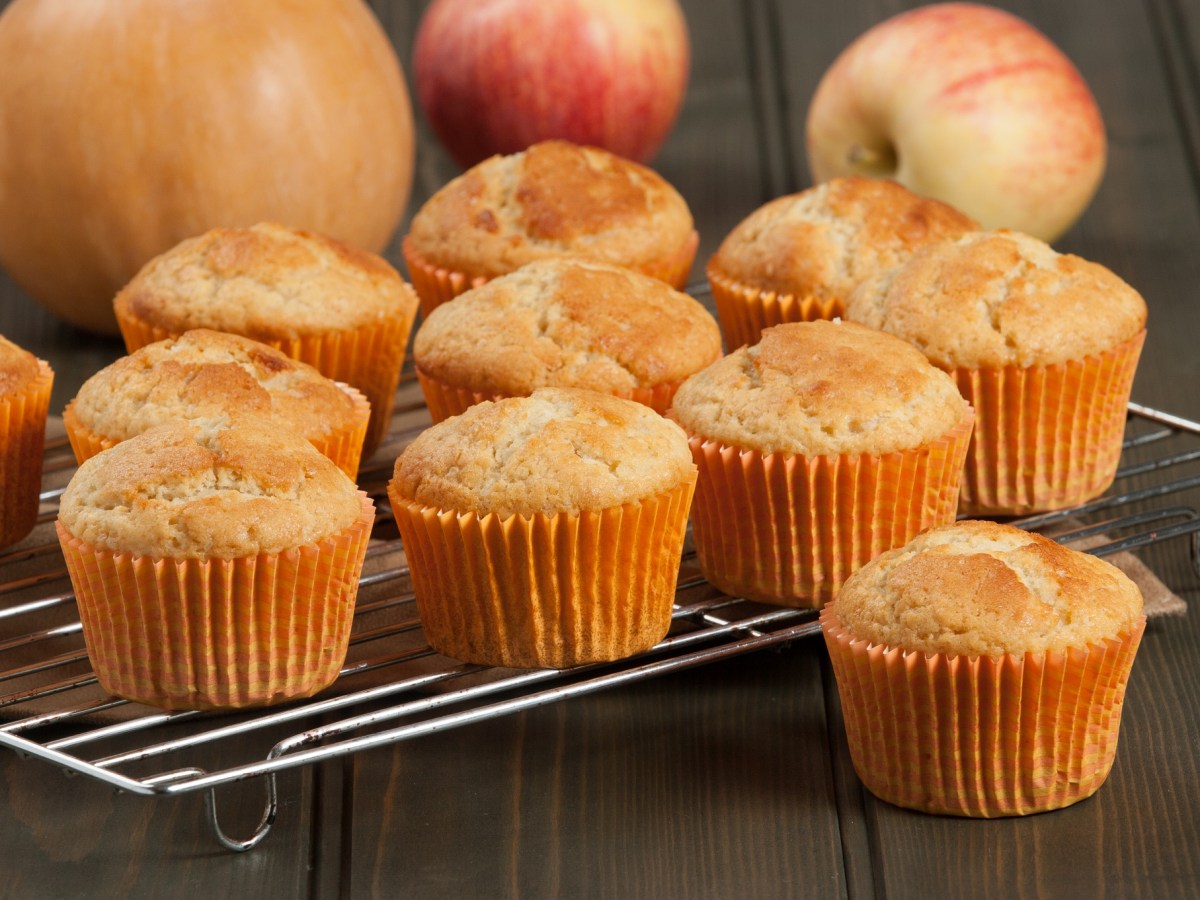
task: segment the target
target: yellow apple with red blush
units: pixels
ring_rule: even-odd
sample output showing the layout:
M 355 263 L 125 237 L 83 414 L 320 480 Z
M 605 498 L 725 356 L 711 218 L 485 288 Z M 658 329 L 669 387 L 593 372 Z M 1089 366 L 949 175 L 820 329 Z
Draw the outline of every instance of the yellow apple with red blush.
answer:
M 810 170 L 815 182 L 854 173 L 893 178 L 918 193 L 952 204 L 990 228 L 1009 227 L 1052 242 L 1071 227 L 1091 201 L 1104 173 L 1107 149 L 1105 130 L 1096 99 L 1073 63 L 1051 40 L 1024 19 L 990 6 L 953 2 L 919 7 L 886 20 L 865 32 L 836 58 L 818 84 L 807 115 L 806 140 Z

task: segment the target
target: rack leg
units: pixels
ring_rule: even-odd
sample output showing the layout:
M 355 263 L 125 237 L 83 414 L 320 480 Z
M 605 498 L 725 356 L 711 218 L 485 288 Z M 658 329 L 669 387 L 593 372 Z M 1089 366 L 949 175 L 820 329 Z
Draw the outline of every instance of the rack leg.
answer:
M 241 840 L 229 837 L 219 825 L 216 803 L 216 788 L 209 788 L 205 794 L 205 803 L 210 826 L 218 842 L 226 849 L 237 852 L 245 852 L 254 848 L 266 837 L 275 820 L 278 808 L 278 797 L 275 773 L 266 774 L 266 800 L 262 817 L 255 830 L 248 838 Z

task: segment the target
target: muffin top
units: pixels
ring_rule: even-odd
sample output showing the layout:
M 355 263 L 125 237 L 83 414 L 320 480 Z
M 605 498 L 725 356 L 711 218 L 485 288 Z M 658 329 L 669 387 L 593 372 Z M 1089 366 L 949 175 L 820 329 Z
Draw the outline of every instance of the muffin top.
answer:
M 384 259 L 318 234 L 273 223 L 261 223 L 248 228 L 217 228 L 185 241 L 148 262 L 116 296 L 115 307 L 176 334 L 197 327 L 233 332 L 264 341 L 280 341 L 316 333 L 346 331 L 415 314 L 418 299 L 401 277 Z
M 758 290 L 802 297 L 845 298 L 859 281 L 880 269 L 895 266 L 925 244 L 957 237 L 979 227 L 972 219 L 947 204 L 917 195 L 894 181 L 856 176 L 832 179 L 801 192 L 775 199 L 750 214 L 727 235 L 710 261 L 709 271 Z
M 528 396 L 481 403 L 422 432 L 396 460 L 393 485 L 400 496 L 429 507 L 479 515 L 495 514 L 502 518 L 609 508 L 655 496 L 693 477 L 694 467 L 685 435 L 680 428 L 642 404 L 591 391 L 571 388 L 543 388 Z
M 573 254 L 635 268 L 650 265 L 687 244 L 693 231 L 693 218 L 682 196 L 655 171 L 603 150 L 555 140 L 535 144 L 517 154 L 490 157 L 443 186 L 415 213 L 408 236 L 414 249 L 431 264 L 477 276 L 496 277 L 542 257 Z
M 150 344 L 100 370 L 83 384 L 73 402 L 73 411 L 81 423 L 96 434 L 120 442 L 171 420 L 221 417 L 235 412 L 261 415 L 312 440 L 353 425 L 357 408 L 351 394 L 307 364 L 292 359 L 272 347 L 241 336 L 197 328 L 178 337 Z
M 627 269 L 575 259 L 555 258 L 537 261 L 466 292 L 435 309 L 421 325 L 414 342 L 414 358 L 419 369 L 436 379 L 481 393 L 526 395 L 543 386 L 580 387 L 611 393 L 681 381 L 721 356 L 721 336 L 716 322 L 700 303 L 658 280 Z
M 1141 295 L 1107 268 L 1073 255 L 1060 254 L 1040 240 L 1020 233 L 1002 230 L 976 233 L 918 251 L 908 262 L 890 272 L 882 272 L 864 281 L 847 300 L 847 318 L 897 335 L 917 345 L 936 364 L 944 368 L 1050 365 L 1104 352 L 1137 335 L 1145 326 L 1148 311 Z
M 671 414 L 688 432 L 701 438 L 759 452 L 813 455 L 862 453 L 876 455 L 916 447 L 945 435 L 968 415 L 969 408 L 950 377 L 933 366 L 915 347 L 895 337 L 848 322 L 822 320 L 779 325 L 766 329 L 759 344 L 738 349 L 688 379 L 675 394 Z
M 1116 567 L 1092 555 L 1068 549 L 1047 538 L 1011 526 L 985 521 L 961 521 L 926 531 L 902 547 L 886 552 L 848 578 L 834 602 L 833 612 L 854 638 L 909 651 L 976 656 L 1064 650 L 1102 641 L 1134 627 L 1143 613 L 1143 599 L 1136 585 Z
M 350 527 L 362 513 L 361 500 L 353 481 L 302 437 L 247 417 L 228 423 L 213 421 L 173 422 L 154 428 L 102 452 L 81 464 L 62 495 L 59 520 L 70 534 L 94 547 L 141 556 L 184 558 L 235 558 L 263 553 L 276 553 L 324 539 Z
M 40 371 L 38 360 L 34 355 L 0 335 L 0 396 L 7 396 L 23 390 L 38 378 Z

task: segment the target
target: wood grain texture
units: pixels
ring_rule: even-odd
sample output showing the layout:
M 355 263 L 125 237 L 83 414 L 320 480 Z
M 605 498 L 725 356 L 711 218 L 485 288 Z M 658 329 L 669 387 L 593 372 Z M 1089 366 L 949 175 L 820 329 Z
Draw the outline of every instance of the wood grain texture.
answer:
M 1184 620 L 1155 621 L 1149 628 L 1131 680 L 1118 758 L 1108 781 L 1093 798 L 1068 809 L 1026 818 L 994 821 L 961 820 L 908 812 L 878 801 L 863 791 L 867 843 L 851 861 L 856 897 L 873 891 L 890 898 L 942 896 L 1013 897 L 1078 896 L 1167 897 L 1195 895 L 1197 868 L 1190 847 L 1200 846 L 1200 777 L 1196 748 L 1200 725 L 1196 704 L 1181 709 L 1179 698 L 1194 696 L 1200 685 L 1189 661 L 1200 658 L 1200 633 L 1194 611 Z M 1178 76 L 1195 58 L 1195 46 L 1166 41 L 1144 8 L 1114 0 L 1058 3 L 996 2 L 1037 25 L 1077 63 L 1104 113 L 1110 141 L 1109 171 L 1091 207 L 1057 246 L 1107 265 L 1144 293 L 1150 309 L 1149 335 L 1133 398 L 1194 417 L 1200 414 L 1200 355 L 1195 352 L 1198 317 L 1194 289 L 1200 263 L 1193 150 L 1172 110 L 1198 107 L 1194 83 Z M 1172 587 L 1196 603 L 1196 576 L 1187 561 L 1186 541 L 1143 550 L 1143 557 Z M 808 96 L 830 58 L 828 46 L 809 32 L 810 53 L 788 54 L 785 96 Z M 779 2 L 780 34 L 801 34 L 809 10 Z M 852 16 L 863 9 L 842 7 L 833 29 L 856 33 L 869 24 Z M 803 112 L 796 108 L 786 119 L 796 131 L 791 144 L 802 149 Z M 842 802 L 843 833 L 855 836 L 853 802 Z M 842 771 L 850 761 L 834 740 Z M 869 872 L 858 872 L 864 851 L 869 857 Z
M 584 898 L 741 897 L 835 896 L 845 892 L 815 643 L 766 653 L 698 670 L 397 746 L 393 752 L 363 754 L 355 760 L 353 864 L 348 874 L 351 897 L 383 896 L 389 885 L 404 884 L 405 896 L 571 897 Z
M 152 800 L 118 795 L 83 778 L 68 779 L 43 763 L 0 754 L 0 896 L 26 898 L 87 896 L 488 897 L 1200 897 L 1200 613 L 1151 623 L 1133 672 L 1116 766 L 1097 796 L 1069 809 L 1027 818 L 985 822 L 921 815 L 879 803 L 861 787 L 848 756 L 831 672 L 819 641 L 809 641 L 284 775 L 280 818 L 264 844 L 248 855 L 229 855 L 211 841 L 199 796 Z M 1093 205 L 1058 246 L 1108 265 L 1144 293 L 1150 308 L 1150 336 L 1133 392 L 1136 400 L 1200 419 L 1200 299 L 1200 9 L 1185 0 L 999 0 L 1046 32 L 1076 62 L 1099 100 L 1111 140 L 1108 172 Z M 809 98 L 826 66 L 863 29 L 915 3 L 877 0 L 832 4 L 810 0 L 683 0 L 695 54 L 682 118 L 654 165 L 689 199 L 702 236 L 693 282 L 725 233 L 758 205 L 809 185 L 802 128 Z M 59 409 L 88 375 L 120 354 L 120 342 L 95 338 L 53 320 L 6 278 L 0 275 L 0 331 L 53 362 L 59 373 L 54 402 Z M 457 171 L 415 107 L 418 147 L 412 201 L 387 254 L 396 265 L 408 215 Z M 1181 540 L 1139 553 L 1169 586 L 1197 606 L 1200 582 Z M 409 74 L 412 43 L 425 2 L 370 0 Z M 249 831 L 259 815 L 260 785 L 221 791 L 222 817 L 237 834 Z M 1183 498 L 1200 506 L 1200 491 Z
M 314 829 L 311 773 L 285 773 L 280 780 L 281 804 L 276 832 L 252 854 L 234 854 L 220 848 L 210 834 L 201 795 L 155 799 L 120 794 L 90 779 L 69 776 L 39 761 L 25 761 L 6 751 L 0 761 L 0 897 L 22 900 L 103 897 L 152 898 L 206 896 L 264 896 L 301 897 L 310 895 L 310 835 Z M 261 783 L 253 782 L 219 790 L 218 807 L 223 827 L 234 838 L 251 834 L 262 813 L 264 795 Z

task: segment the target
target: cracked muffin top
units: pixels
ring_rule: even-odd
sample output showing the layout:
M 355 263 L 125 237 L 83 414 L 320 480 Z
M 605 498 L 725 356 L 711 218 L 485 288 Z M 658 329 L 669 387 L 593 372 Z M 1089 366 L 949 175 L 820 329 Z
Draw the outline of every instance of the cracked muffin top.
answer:
M 41 370 L 38 360 L 33 354 L 0 335 L 0 397 L 5 397 L 23 390 L 39 377 Z
M 535 262 L 471 290 L 438 307 L 423 322 L 414 341 L 414 359 L 420 371 L 436 379 L 480 393 L 521 396 L 545 386 L 584 387 L 610 394 L 681 381 L 721 356 L 721 338 L 716 321 L 698 301 L 660 281 L 630 270 L 576 259 L 549 259 Z
M 307 334 L 346 331 L 397 318 L 412 318 L 417 308 L 416 296 L 393 267 L 382 258 L 318 234 L 273 223 L 261 223 L 248 228 L 217 228 L 185 241 L 148 262 L 117 295 L 113 304 L 139 319 L 177 334 L 197 327 L 229 331 L 267 342 L 299 338 Z
M 62 526 L 73 536 L 95 547 L 141 556 L 184 558 L 235 558 L 299 547 L 342 532 L 362 515 L 362 501 L 352 480 L 302 437 L 252 418 L 168 423 L 138 435 L 82 462 L 62 495 L 59 517 Z
M 670 415 L 692 435 L 732 446 L 767 453 L 813 455 L 866 453 L 876 455 L 912 448 L 943 437 L 971 413 L 950 376 L 933 366 L 913 345 L 882 332 L 842 320 L 819 320 L 768 327 L 757 345 L 740 348 L 685 381 L 675 396 Z
M 1145 326 L 1148 308 L 1140 294 L 1107 268 L 1073 255 L 1058 253 L 1044 242 L 1021 233 L 1004 230 L 971 234 L 918 252 L 905 265 L 865 280 L 847 300 L 847 318 L 894 334 L 916 345 L 937 365 L 945 369 L 1014 366 L 1051 365 L 1104 352 L 1136 336 Z
M 1063 650 L 1104 641 L 1136 626 L 1143 612 L 1143 599 L 1136 585 L 1116 567 L 1094 556 L 1066 548 L 1045 537 L 1007 525 L 983 521 L 962 521 L 925 531 L 904 546 L 884 553 L 849 577 L 831 608 L 839 621 L 855 638 L 908 651 L 976 656 Z
M 568 254 L 640 269 L 657 266 L 664 257 L 678 252 L 692 240 L 694 218 L 682 196 L 655 171 L 604 150 L 555 140 L 538 143 L 518 153 L 488 158 L 443 186 L 414 214 L 408 235 L 412 248 L 430 264 L 492 279 L 540 258 Z
M 751 213 L 728 234 L 708 263 L 709 272 L 763 292 L 826 299 L 844 299 L 859 281 L 881 269 L 897 265 L 923 245 L 956 237 L 980 227 L 971 218 L 945 203 L 920 196 L 891 180 L 852 176 L 827 181 L 801 192 L 775 199 Z
M 220 417 L 237 412 L 259 414 L 310 439 L 352 427 L 361 412 L 350 392 L 303 362 L 293 360 L 275 348 L 241 336 L 197 328 L 178 337 L 147 345 L 101 370 L 84 382 L 72 403 L 72 411 L 80 423 L 98 436 L 120 441 L 172 420 Z
M 572 388 L 542 388 L 530 396 L 484 402 L 423 431 L 396 460 L 392 485 L 400 496 L 427 507 L 479 515 L 494 514 L 502 518 L 610 508 L 661 494 L 694 477 L 695 469 L 685 435 L 678 426 L 641 404 L 592 391 Z

